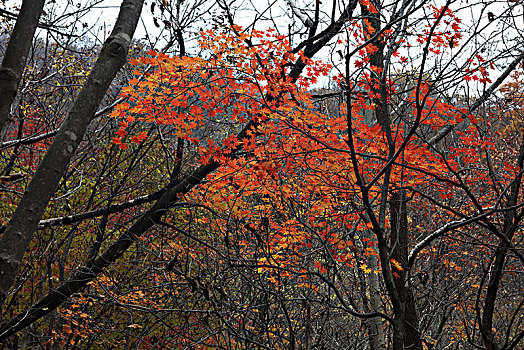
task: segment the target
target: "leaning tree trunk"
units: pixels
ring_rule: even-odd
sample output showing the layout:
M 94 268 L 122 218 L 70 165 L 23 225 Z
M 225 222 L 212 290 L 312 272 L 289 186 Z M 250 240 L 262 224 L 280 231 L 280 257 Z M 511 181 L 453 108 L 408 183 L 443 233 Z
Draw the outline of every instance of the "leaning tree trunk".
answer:
M 33 39 L 40 17 L 42 13 L 45 0 L 24 0 L 4 55 L 0 68 L 0 133 L 6 125 L 10 115 L 11 106 L 16 95 Z
M 117 73 L 126 62 L 127 53 L 142 10 L 144 0 L 123 0 L 113 31 L 104 44 L 97 60 L 68 115 L 59 130 L 53 142 L 35 173 L 12 217 L 0 241 L 0 302 L 4 299 L 15 278 L 18 267 L 29 244 L 48 203 L 83 137 L 110 85 Z

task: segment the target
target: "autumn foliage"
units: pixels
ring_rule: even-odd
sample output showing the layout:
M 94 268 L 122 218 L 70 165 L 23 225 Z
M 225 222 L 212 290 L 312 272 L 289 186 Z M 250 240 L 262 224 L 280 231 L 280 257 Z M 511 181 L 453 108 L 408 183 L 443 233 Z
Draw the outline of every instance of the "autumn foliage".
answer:
M 439 261 L 441 266 L 430 275 L 453 286 L 453 294 L 445 296 L 464 318 L 474 319 L 485 277 L 480 266 L 486 263 L 473 257 L 489 256 L 486 246 L 468 245 L 472 223 L 483 221 L 488 230 L 480 230 L 475 239 L 494 245 L 492 230 L 502 229 L 506 194 L 521 170 L 513 163 L 519 152 L 508 142 L 500 145 L 500 114 L 494 109 L 480 116 L 470 113 L 464 101 L 446 102 L 433 96 L 433 81 L 420 77 L 418 83 L 402 92 L 395 82 L 387 81 L 389 104 L 403 99 L 405 114 L 391 125 L 393 144 L 389 145 L 382 126 L 364 118 L 375 106 L 372 73 L 365 73 L 348 87 L 351 97 L 342 90 L 338 98 L 322 102 L 315 102 L 308 87 L 328 74 L 331 66 L 292 53 L 285 37 L 275 35 L 273 31 L 242 34 L 239 27 L 219 34 L 204 31 L 200 42 L 203 57 L 171 57 L 153 52 L 130 63 L 137 67 L 130 87 L 123 90 L 128 102 L 118 106 L 112 115 L 122 120 L 114 142 L 124 148 L 142 142 L 148 135 L 135 131 L 153 124 L 171 126 L 179 138 L 187 140 L 201 163 L 216 161 L 223 165 L 199 189 L 184 199 L 203 208 L 183 215 L 193 234 L 204 241 L 192 248 L 178 245 L 158 246 L 159 251 L 171 255 L 191 254 L 205 271 L 210 263 L 240 268 L 256 276 L 255 286 L 300 300 L 300 295 L 307 295 L 314 300 L 326 300 L 332 306 L 347 311 L 347 317 L 363 315 L 348 288 L 364 283 L 368 274 L 381 275 L 383 263 L 373 266 L 369 259 L 380 259 L 371 215 L 379 216 L 379 203 L 401 189 L 410 197 L 403 205 L 407 206 L 411 247 L 423 241 L 424 246 L 404 261 L 390 259 L 393 278 L 406 278 L 424 295 L 430 266 L 419 261 Z M 305 317 L 303 308 L 290 306 L 289 314 L 272 315 L 269 327 L 256 318 L 256 306 L 250 305 L 247 310 L 237 310 L 230 326 L 248 329 L 269 344 L 279 348 L 287 346 L 286 337 L 300 330 L 277 326 L 283 321 L 301 325 Z M 456 139 L 448 141 L 447 152 L 428 144 L 426 137 L 447 125 L 457 126 Z M 308 64 L 307 74 L 294 83 L 289 77 L 290 63 L 299 58 Z M 193 286 L 187 275 L 191 292 L 215 293 L 216 276 Z M 450 228 L 433 237 L 448 241 L 444 249 L 432 247 L 427 234 L 442 229 L 442 221 Z M 451 38 L 432 32 L 435 38 L 429 47 L 435 54 Z M 447 336 L 452 343 L 466 341 L 468 330 L 456 333 L 456 329 Z M 244 135 L 238 136 L 239 127 L 248 120 L 255 121 Z M 458 20 L 448 9 L 456 33 L 453 40 L 460 40 Z M 357 69 L 370 62 L 362 51 L 363 60 L 354 62 Z M 477 69 L 480 75 L 483 83 L 490 82 L 485 69 Z M 426 334 L 423 341 L 429 345 L 436 341 Z M 389 231 L 390 220 L 386 219 L 383 230 Z M 208 345 L 219 345 L 219 340 L 209 340 Z M 306 340 L 294 339 L 300 348 Z M 261 331 L 268 327 L 273 330 L 268 335 Z M 218 305 L 209 305 L 218 314 Z M 334 82 L 344 82 L 342 74 Z M 321 315 L 321 306 L 314 312 Z M 427 42 L 422 34 L 420 43 Z M 455 236 L 448 236 L 452 228 Z
M 427 3 L 409 13 L 425 12 L 422 20 L 399 29 L 397 16 L 381 25 L 382 5 L 368 0 L 357 2 L 362 16 L 350 16 L 357 4 L 344 10 L 340 36 L 305 25 L 311 36 L 301 44 L 292 44 L 293 37 L 272 28 L 263 31 L 234 25 L 230 12 L 227 23 L 199 32 L 195 52 L 174 54 L 138 47 L 128 62 L 124 87 L 110 99 L 111 111 L 92 124 L 93 137 L 83 142 L 71 166 L 83 177 L 65 176 L 39 225 L 38 240 L 33 238 L 14 292 L 5 300 L 4 313 L 14 320 L 56 290 L 75 290 L 48 317 L 30 325 L 44 348 L 103 348 L 109 343 L 117 348 L 318 349 L 441 349 L 454 348 L 518 349 L 524 336 L 522 265 L 522 177 L 524 168 L 522 52 L 516 54 L 511 71 L 498 72 L 497 59 L 478 49 L 464 59 L 459 48 L 470 44 L 460 16 L 450 6 Z M 33 169 L 50 143 L 38 141 L 16 161 L 17 169 Z M 21 103 L 25 118 L 17 133 L 25 135 L 41 127 L 41 109 Z M 318 59 L 316 41 L 325 37 L 333 41 L 331 60 Z M 7 213 L 17 203 L 1 192 Z M 478 94 L 462 93 L 474 85 L 483 87 Z M 26 182 L 13 184 L 12 191 L 22 191 Z M 2 214 L 2 221 L 7 225 L 9 214 Z M 15 128 L 5 134 L 14 139 Z

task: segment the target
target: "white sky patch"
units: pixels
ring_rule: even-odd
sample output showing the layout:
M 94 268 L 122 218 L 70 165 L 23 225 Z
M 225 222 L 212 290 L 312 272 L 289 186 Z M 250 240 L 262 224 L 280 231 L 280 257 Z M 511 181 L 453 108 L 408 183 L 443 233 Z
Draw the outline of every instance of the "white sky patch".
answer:
M 441 75 L 442 81 L 457 81 L 460 74 L 464 75 L 463 64 L 476 55 L 495 62 L 489 69 L 493 81 L 501 71 L 503 71 L 518 49 L 522 49 L 524 21 L 523 6 L 511 1 L 484 1 L 463 0 L 453 2 L 450 7 L 461 20 L 462 39 L 458 40 L 454 47 L 443 48 L 441 54 L 432 54 L 428 56 L 427 66 L 435 76 Z M 53 25 L 57 31 L 69 35 L 78 35 L 68 39 L 77 44 L 87 43 L 101 45 L 109 34 L 117 17 L 121 1 L 111 0 L 48 0 L 42 22 Z M 304 1 L 296 0 L 244 0 L 233 2 L 235 22 L 247 30 L 275 28 L 282 34 L 289 35 L 294 45 L 307 38 L 307 29 L 304 25 L 304 19 L 314 19 L 315 0 Z M 173 29 L 161 20 L 168 19 L 167 12 L 161 12 L 160 1 L 146 0 L 140 21 L 135 34 L 134 38 L 148 43 L 160 50 L 166 43 L 165 36 Z M 217 24 L 219 17 L 226 24 L 224 12 L 214 1 L 202 1 L 194 13 L 194 23 L 188 23 L 188 28 L 183 31 L 189 55 L 196 47 L 197 30 L 209 28 Z M 417 45 L 410 48 L 401 48 L 398 55 L 408 57 L 408 62 L 405 66 L 394 62 L 393 66 L 406 72 L 416 72 L 422 55 L 422 45 Z M 408 27 L 408 40 L 414 41 L 422 26 L 431 24 L 425 20 L 431 15 L 426 8 L 410 15 Z M 336 52 L 346 53 L 344 47 L 327 46 L 314 57 L 330 62 L 343 71 L 343 57 Z M 323 1 L 321 5 L 319 32 L 326 28 L 334 14 L 335 18 L 339 16 L 342 9 L 338 2 L 334 12 L 331 1 Z M 467 95 L 479 95 L 486 85 L 473 80 L 468 83 L 463 81 L 462 88 Z M 186 10 L 199 0 L 180 1 L 180 16 L 190 12 Z M 389 20 L 387 10 L 399 2 L 395 0 L 384 1 L 384 21 Z M 16 12 L 22 1 L 7 0 L 8 9 Z M 315 85 L 326 88 L 330 83 L 330 77 L 321 80 Z M 432 1 L 426 3 L 441 7 L 445 1 Z M 175 1 L 168 0 L 164 2 L 173 8 Z M 40 30 L 38 35 L 44 35 L 48 31 Z M 290 5 L 295 5 L 294 15 Z M 56 33 L 51 32 L 57 38 L 62 37 Z M 358 6 L 355 13 L 360 14 Z M 354 57 L 352 64 L 359 58 Z M 343 33 L 340 38 L 345 39 Z

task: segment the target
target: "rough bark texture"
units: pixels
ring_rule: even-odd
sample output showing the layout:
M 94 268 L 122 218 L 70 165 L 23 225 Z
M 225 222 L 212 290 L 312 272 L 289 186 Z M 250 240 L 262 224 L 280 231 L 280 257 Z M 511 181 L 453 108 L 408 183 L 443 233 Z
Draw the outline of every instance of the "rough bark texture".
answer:
M 15 98 L 32 42 L 43 8 L 45 0 L 24 0 L 8 44 L 0 69 L 0 132 L 4 129 L 9 118 L 12 103 Z
M 368 320 L 367 324 L 369 333 L 371 349 L 374 350 L 386 349 L 385 339 L 383 330 L 382 319 L 376 317 Z M 368 281 L 370 305 L 370 312 L 381 311 L 381 302 L 380 283 L 378 275 L 372 272 L 368 277 Z M 379 268 L 379 264 L 376 256 L 370 256 L 368 260 L 369 268 L 376 272 Z
M 359 272 L 359 277 L 361 281 L 361 288 L 363 308 L 364 312 L 373 312 L 382 311 L 381 298 L 381 290 L 379 277 L 376 273 L 365 274 Z M 381 350 L 386 348 L 385 339 L 383 329 L 382 319 L 377 317 L 366 320 L 365 322 L 369 339 L 369 346 L 370 350 Z M 379 263 L 378 258 L 374 255 L 369 255 L 367 262 L 370 269 L 376 272 L 379 268 Z M 372 240 L 375 238 L 372 231 L 368 230 L 363 231 L 364 238 Z
M 391 257 L 397 261 L 402 266 L 402 270 L 392 267 L 396 274 L 395 282 L 399 295 L 406 307 L 406 312 L 404 324 L 405 331 L 404 338 L 405 349 L 411 349 L 422 350 L 422 343 L 418 329 L 419 319 L 416 305 L 410 285 L 406 280 L 406 272 L 408 257 L 409 242 L 408 239 L 408 228 L 407 213 L 404 193 L 400 191 L 392 193 L 390 204 L 391 244 L 392 248 Z
M 49 201 L 84 135 L 89 124 L 93 118 L 111 82 L 126 61 L 128 49 L 142 10 L 143 0 L 123 0 L 121 7 L 114 29 L 102 48 L 100 55 L 62 126 L 34 175 L 0 241 L 0 302 L 4 298 L 15 278 L 18 267 Z

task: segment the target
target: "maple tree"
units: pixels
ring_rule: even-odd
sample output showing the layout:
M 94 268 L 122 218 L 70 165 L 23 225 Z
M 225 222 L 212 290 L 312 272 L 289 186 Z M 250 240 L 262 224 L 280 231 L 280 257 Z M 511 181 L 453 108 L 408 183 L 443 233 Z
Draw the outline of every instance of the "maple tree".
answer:
M 23 97 L 18 105 L 20 117 L 6 128 L 1 165 L 5 178 L 2 190 L 2 239 L 0 243 L 3 303 L 0 337 L 13 347 L 25 340 L 49 348 L 127 347 L 132 348 L 314 348 L 425 349 L 479 347 L 490 349 L 518 349 L 524 338 L 522 286 L 522 163 L 524 159 L 522 132 L 522 42 L 495 42 L 502 30 L 521 31 L 504 20 L 521 14 L 517 3 L 508 2 L 497 19 L 489 5 L 471 5 L 483 20 L 472 24 L 460 19 L 471 9 L 460 2 L 383 3 L 365 0 L 329 5 L 316 1 L 309 7 L 286 1 L 292 23 L 285 31 L 274 23 L 266 30 L 237 26 L 234 3 L 213 2 L 221 12 L 211 28 L 198 31 L 198 44 L 190 48 L 184 37 L 193 36 L 190 19 L 204 3 L 150 2 L 155 27 L 170 36 L 162 50 L 140 50 L 129 60 L 125 74 L 112 87 L 104 109 L 95 112 L 107 91 L 98 87 L 101 78 L 107 88 L 122 65 L 142 6 L 125 0 L 115 27 L 87 80 L 71 81 L 67 75 L 86 68 L 73 55 L 53 63 L 64 84 L 43 106 Z M 23 251 L 10 247 L 13 237 L 24 237 Z M 48 123 L 42 107 L 57 111 Z M 327 60 L 318 59 L 324 49 L 331 52 Z M 66 113 L 55 107 L 67 99 Z M 254 8 L 256 20 L 267 16 Z M 113 62 L 111 72 L 105 71 L 105 62 Z M 502 28 L 485 37 L 499 22 Z M 83 86 L 81 90 L 68 87 L 72 82 Z M 72 126 L 78 115 L 84 121 Z

